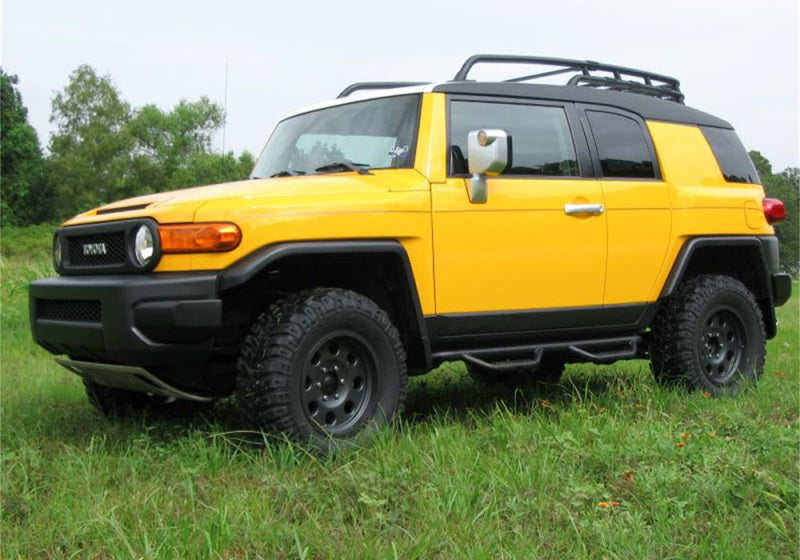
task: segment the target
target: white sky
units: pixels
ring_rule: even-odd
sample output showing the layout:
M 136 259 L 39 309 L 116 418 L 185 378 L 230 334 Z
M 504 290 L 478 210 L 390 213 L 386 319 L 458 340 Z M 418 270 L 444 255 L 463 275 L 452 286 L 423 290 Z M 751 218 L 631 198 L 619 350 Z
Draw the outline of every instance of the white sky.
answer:
M 168 110 L 182 98 L 194 100 L 205 94 L 222 106 L 224 100 L 225 68 L 229 63 L 226 150 L 259 152 L 276 121 L 295 108 L 333 98 L 350 82 L 380 80 L 450 80 L 466 57 L 475 53 L 520 54 L 589 59 L 672 75 L 680 79 L 689 105 L 731 121 L 748 149 L 759 149 L 773 164 L 775 171 L 798 164 L 798 8 L 796 0 L 588 0 L 334 1 L 167 0 L 2 0 L 2 48 L 0 62 L 6 72 L 19 75 L 23 100 L 44 147 L 49 141 L 50 98 L 66 85 L 69 73 L 84 62 L 110 76 L 126 101 L 137 107 L 151 102 Z

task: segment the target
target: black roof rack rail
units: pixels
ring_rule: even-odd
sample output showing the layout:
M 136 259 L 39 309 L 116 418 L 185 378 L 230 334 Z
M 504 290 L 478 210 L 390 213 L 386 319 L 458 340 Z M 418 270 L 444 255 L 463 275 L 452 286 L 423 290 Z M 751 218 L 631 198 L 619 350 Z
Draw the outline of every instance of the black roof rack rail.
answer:
M 389 89 L 424 85 L 431 82 L 357 82 L 346 87 L 337 97 L 337 99 L 349 96 L 356 91 L 363 90 L 370 90 Z
M 684 96 L 680 89 L 680 82 L 675 78 L 642 70 L 600 63 L 596 61 L 513 55 L 474 55 L 467 59 L 453 79 L 453 81 L 467 81 L 467 77 L 472 67 L 479 63 L 514 64 L 532 64 L 561 67 L 559 69 L 507 79 L 504 82 L 523 82 L 560 74 L 574 73 L 566 85 L 590 87 L 621 91 L 628 91 L 669 100 L 683 104 Z M 591 74 L 594 72 L 609 72 L 612 76 Z

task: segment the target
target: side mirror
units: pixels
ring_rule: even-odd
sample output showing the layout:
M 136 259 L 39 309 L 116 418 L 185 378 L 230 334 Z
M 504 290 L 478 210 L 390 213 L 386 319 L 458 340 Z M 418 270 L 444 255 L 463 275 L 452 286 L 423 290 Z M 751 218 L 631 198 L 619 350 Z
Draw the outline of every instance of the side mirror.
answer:
M 511 163 L 511 137 L 502 129 L 484 129 L 469 132 L 467 146 L 469 171 L 472 175 L 469 181 L 469 197 L 471 203 L 486 203 L 488 196 L 488 191 L 486 181 L 487 176 L 500 175 Z

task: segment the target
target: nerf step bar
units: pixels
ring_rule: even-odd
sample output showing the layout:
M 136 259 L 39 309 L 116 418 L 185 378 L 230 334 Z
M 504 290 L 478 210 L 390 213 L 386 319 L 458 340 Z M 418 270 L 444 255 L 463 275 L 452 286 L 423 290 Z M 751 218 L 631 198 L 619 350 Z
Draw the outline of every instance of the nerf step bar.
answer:
M 639 348 L 642 342 L 642 336 L 637 335 L 621 337 L 559 342 L 512 346 L 494 347 L 466 350 L 454 350 L 435 352 L 432 357 L 435 363 L 453 360 L 461 360 L 499 372 L 520 367 L 528 367 L 535 369 L 541 361 L 543 353 L 554 352 L 577 356 L 583 361 L 601 364 L 608 364 L 623 359 L 636 358 L 639 354 Z
M 198 402 L 210 402 L 212 398 L 185 392 L 170 385 L 144 369 L 139 367 L 109 364 L 78 361 L 56 357 L 54 361 L 77 375 L 100 384 L 121 389 L 157 395 Z

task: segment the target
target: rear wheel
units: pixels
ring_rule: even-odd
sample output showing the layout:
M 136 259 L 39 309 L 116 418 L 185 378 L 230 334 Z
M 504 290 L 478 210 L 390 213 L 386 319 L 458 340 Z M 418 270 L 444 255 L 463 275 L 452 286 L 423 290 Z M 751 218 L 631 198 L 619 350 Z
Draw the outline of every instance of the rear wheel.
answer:
M 407 383 L 405 355 L 399 334 L 387 315 L 373 301 L 355 292 L 337 289 L 319 289 L 292 295 L 274 304 L 258 318 L 243 344 L 238 365 L 236 398 L 245 423 L 256 429 L 283 433 L 294 441 L 311 443 L 322 448 L 334 446 L 340 441 L 354 438 L 376 426 L 390 421 L 402 411 Z
M 707 391 L 715 395 L 735 393 L 743 387 L 756 382 L 763 371 L 766 352 L 766 336 L 761 311 L 752 294 L 743 284 L 734 278 L 718 275 L 703 275 L 688 280 L 666 302 L 653 324 L 650 346 L 651 367 L 657 381 L 663 384 L 684 384 L 690 388 Z

